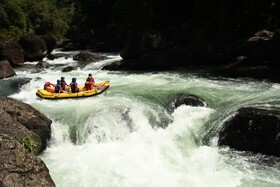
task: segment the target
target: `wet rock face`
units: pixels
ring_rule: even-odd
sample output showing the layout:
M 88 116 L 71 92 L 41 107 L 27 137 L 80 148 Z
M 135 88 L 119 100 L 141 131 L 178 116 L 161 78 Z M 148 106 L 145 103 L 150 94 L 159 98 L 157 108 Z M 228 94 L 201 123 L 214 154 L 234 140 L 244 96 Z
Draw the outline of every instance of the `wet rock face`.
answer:
M 1 96 L 0 99 L 0 121 L 2 122 L 0 125 L 0 134 L 5 134 L 9 136 L 14 138 L 20 142 L 22 142 L 25 137 L 29 137 L 33 140 L 39 144 L 33 149 L 34 153 L 38 153 L 42 151 L 47 145 L 47 141 L 49 140 L 51 133 L 51 123 L 53 122 L 44 115 L 29 105 L 16 100 Z
M 21 187 L 30 186 L 54 187 L 55 185 L 49 173 L 49 170 L 40 158 L 35 156 L 45 148 L 50 135 L 50 128 L 51 120 L 29 105 L 16 100 L 1 96 L 0 97 L 0 186 L 6 187 L 15 186 Z
M 24 148 L 24 146 L 14 139 L 6 136 L 0 135 L 0 186 L 6 187 L 15 186 L 21 187 L 30 186 L 50 187 L 54 187 L 55 185 L 49 174 L 49 170 L 48 169 L 41 159 L 30 153 Z
M 225 145 L 234 148 L 238 150 L 250 151 L 269 155 L 280 156 L 280 109 L 270 109 L 248 108 L 241 108 L 233 116 L 224 123 L 222 129 L 219 134 L 219 138 L 218 145 Z

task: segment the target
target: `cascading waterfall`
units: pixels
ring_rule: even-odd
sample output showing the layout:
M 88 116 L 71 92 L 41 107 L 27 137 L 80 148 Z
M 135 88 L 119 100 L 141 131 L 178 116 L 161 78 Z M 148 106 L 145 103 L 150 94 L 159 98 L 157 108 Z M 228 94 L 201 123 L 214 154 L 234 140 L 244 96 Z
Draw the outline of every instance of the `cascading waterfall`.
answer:
M 53 120 L 52 127 L 52 136 L 47 149 L 41 157 L 48 167 L 52 177 L 58 187 L 111 186 L 167 186 L 195 186 L 227 187 L 242 186 L 280 186 L 280 163 L 278 158 L 244 152 L 235 151 L 225 147 L 217 147 L 217 135 L 223 120 L 239 108 L 245 106 L 280 106 L 280 85 L 267 82 L 262 82 L 243 79 L 203 78 L 199 73 L 181 72 L 166 72 L 140 73 L 99 70 L 103 65 L 121 58 L 111 54 L 110 59 L 97 63 L 90 63 L 82 67 L 71 59 L 57 59 L 49 63 L 59 65 L 39 73 L 33 69 L 23 67 L 16 70 L 18 76 L 31 78 L 30 82 L 22 87 L 20 92 L 11 96 L 30 104 Z M 63 75 L 69 82 L 73 76 L 77 77 L 78 84 L 83 84 L 86 77 L 89 72 L 93 73 L 96 82 L 110 80 L 110 88 L 100 95 L 81 99 L 51 100 L 39 99 L 34 93 L 47 81 L 54 82 Z M 175 94 L 186 93 L 200 96 L 208 103 L 208 107 L 192 107 L 183 105 L 175 109 L 170 106 Z M 62 67 L 69 64 L 79 66 L 77 70 L 66 73 L 61 72 Z M 28 62 L 30 66 L 35 65 Z

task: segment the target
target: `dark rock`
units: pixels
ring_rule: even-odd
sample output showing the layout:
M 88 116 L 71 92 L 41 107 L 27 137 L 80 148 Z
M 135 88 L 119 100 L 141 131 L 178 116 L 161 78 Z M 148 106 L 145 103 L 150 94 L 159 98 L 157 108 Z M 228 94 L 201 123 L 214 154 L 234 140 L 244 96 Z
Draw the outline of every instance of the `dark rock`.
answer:
M 20 45 L 16 42 L 8 42 L 0 41 L 0 60 L 8 60 L 11 66 L 18 66 L 23 64 L 24 62 L 24 52 Z
M 53 37 L 44 35 L 40 36 L 37 36 L 44 41 L 47 47 L 47 54 L 50 54 L 56 46 L 56 41 Z
M 18 76 L 8 79 L 4 79 L 0 80 L 0 95 L 3 96 L 8 96 L 12 94 L 17 93 L 20 91 L 21 86 L 30 82 L 31 78 L 19 77 Z
M 6 187 L 11 186 L 29 186 L 52 187 L 56 187 L 49 173 L 48 169 L 41 159 L 33 154 L 29 153 L 24 147 L 24 146 L 14 139 L 10 137 L 0 134 L 0 186 Z
M 20 44 L 24 51 L 25 61 L 39 61 L 43 59 L 47 54 L 48 53 L 48 49 L 46 44 L 44 40 L 37 36 L 24 36 L 26 37 L 22 37 L 19 41 L 19 45 Z
M 77 68 L 70 66 L 68 66 L 64 68 L 63 67 L 62 72 L 69 72 L 76 69 Z
M 48 62 L 44 61 L 41 61 L 37 63 L 36 66 L 36 67 L 41 68 L 46 68 L 50 67 L 50 64 Z
M 107 59 L 107 57 L 105 56 L 100 55 L 96 53 L 86 52 L 81 52 L 78 54 L 73 56 L 73 59 L 77 61 L 90 62 L 95 62 Z
M 35 141 L 40 145 L 36 148 L 35 153 L 41 152 L 47 145 L 47 141 L 49 140 L 51 133 L 51 123 L 53 122 L 44 115 L 29 105 L 16 100 L 1 96 L 0 97 L 0 113 L 1 111 L 0 119 L 1 123 L 0 127 L 0 131 L 2 134 L 6 134 L 14 138 L 21 143 L 24 137 L 31 137 Z
M 59 58 L 63 58 L 63 56 L 66 60 L 67 59 L 71 57 L 71 55 L 62 53 L 56 53 L 54 54 L 48 54 L 47 57 L 49 60 L 53 60 Z
M 233 116 L 224 123 L 222 128 L 219 134 L 219 138 L 218 145 L 226 145 L 235 149 L 245 151 L 250 151 L 269 155 L 280 156 L 280 109 L 266 109 L 252 108 L 242 108 L 237 111 Z
M 206 107 L 207 105 L 205 101 L 201 98 L 197 96 L 193 95 L 184 95 L 186 94 L 178 96 L 172 103 L 172 106 L 175 108 L 180 107 L 178 106 L 185 105 L 199 107 Z
M 110 63 L 112 64 L 105 65 L 102 69 L 105 70 L 119 70 L 123 62 L 124 61 L 116 61 L 114 62 Z
M 0 61 L 0 79 L 11 77 L 16 75 L 15 71 L 13 69 L 10 64 L 7 60 L 3 60 L 5 61 Z

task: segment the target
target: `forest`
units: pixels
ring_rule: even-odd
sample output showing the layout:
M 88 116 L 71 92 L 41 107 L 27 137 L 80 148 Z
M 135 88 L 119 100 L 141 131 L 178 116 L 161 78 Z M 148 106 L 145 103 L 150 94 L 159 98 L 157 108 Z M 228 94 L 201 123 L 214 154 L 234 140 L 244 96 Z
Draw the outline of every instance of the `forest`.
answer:
M 94 39 L 103 42 L 110 37 L 123 38 L 122 43 L 131 31 L 138 31 L 145 32 L 150 35 L 153 40 L 155 47 L 161 42 L 164 43 L 172 33 L 184 28 L 186 32 L 181 33 L 180 41 L 191 40 L 201 40 L 207 42 L 217 42 L 232 41 L 249 36 L 262 29 L 266 29 L 277 32 L 280 28 L 279 9 L 279 2 L 272 0 L 267 1 L 261 0 L 245 0 L 238 2 L 231 0 L 214 0 L 210 2 L 205 0 L 192 0 L 185 3 L 178 0 L 144 0 L 142 1 L 134 0 L 30 0 L 1 0 L 0 7 L 0 35 L 1 39 L 14 40 L 26 35 L 50 35 L 59 40 L 67 38 L 82 42 L 89 39 Z

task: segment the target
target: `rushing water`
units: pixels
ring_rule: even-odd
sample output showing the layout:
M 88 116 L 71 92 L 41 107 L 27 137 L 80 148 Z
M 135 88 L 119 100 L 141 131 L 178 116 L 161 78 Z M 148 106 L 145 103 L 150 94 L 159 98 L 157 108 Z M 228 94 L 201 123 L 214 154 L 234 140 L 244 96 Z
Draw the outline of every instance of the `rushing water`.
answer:
M 280 159 L 247 152 L 238 152 L 225 147 L 221 148 L 217 146 L 218 133 L 224 120 L 240 107 L 247 106 L 275 106 L 280 107 L 280 85 L 275 83 L 262 82 L 243 79 L 207 78 L 200 73 L 188 72 L 152 72 L 146 73 L 99 70 L 103 65 L 121 58 L 111 54 L 110 59 L 97 63 L 80 64 L 70 59 L 57 59 L 49 62 L 55 66 L 47 70 L 40 72 L 33 68 L 35 63 L 27 63 L 27 67 L 17 68 L 17 76 L 31 78 L 30 82 L 22 87 L 20 92 L 10 96 L 30 104 L 53 120 L 52 127 L 52 136 L 47 149 L 41 157 L 49 168 L 52 177 L 58 187 L 89 187 L 96 186 L 109 187 L 113 186 L 124 187 L 200 187 L 204 186 L 215 187 L 260 186 L 280 186 Z M 93 73 L 96 82 L 110 80 L 110 88 L 98 96 L 78 99 L 54 100 L 46 100 L 38 98 L 35 94 L 36 90 L 41 88 L 46 81 L 54 82 L 61 76 L 65 76 L 68 82 L 75 76 L 79 85 L 83 84 L 89 72 Z M 208 107 L 193 107 L 182 105 L 176 109 L 172 109 L 172 102 L 176 94 L 187 93 L 199 96 L 208 103 Z M 78 69 L 67 73 L 62 73 L 61 69 L 67 65 L 78 66 Z

